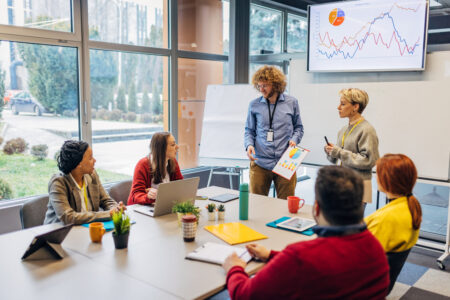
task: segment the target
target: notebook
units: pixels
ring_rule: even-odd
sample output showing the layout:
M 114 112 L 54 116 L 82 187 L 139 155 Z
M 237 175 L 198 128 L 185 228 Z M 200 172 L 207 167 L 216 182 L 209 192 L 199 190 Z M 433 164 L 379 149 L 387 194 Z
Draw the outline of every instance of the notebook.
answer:
M 232 200 L 238 199 L 239 197 L 239 195 L 231 194 L 225 193 L 227 194 L 222 194 L 215 196 L 211 197 L 210 200 L 213 201 L 224 203 L 228 202 Z
M 196 196 L 198 186 L 199 182 L 199 177 L 195 177 L 187 179 L 173 181 L 166 183 L 161 183 L 158 188 L 157 198 L 156 199 L 154 205 L 150 206 L 146 205 L 134 205 L 133 210 L 143 214 L 148 215 L 154 217 L 165 215 L 171 213 L 173 205 L 177 203 L 188 201 L 194 204 Z
M 237 222 L 227 223 L 205 226 L 204 229 L 210 232 L 231 245 L 243 243 L 267 238 L 268 237 L 242 224 Z
M 201 261 L 210 263 L 222 265 L 226 258 L 234 252 L 242 259 L 246 262 L 249 262 L 252 258 L 251 256 L 245 248 L 231 246 L 210 242 L 208 242 L 187 255 L 186 259 Z

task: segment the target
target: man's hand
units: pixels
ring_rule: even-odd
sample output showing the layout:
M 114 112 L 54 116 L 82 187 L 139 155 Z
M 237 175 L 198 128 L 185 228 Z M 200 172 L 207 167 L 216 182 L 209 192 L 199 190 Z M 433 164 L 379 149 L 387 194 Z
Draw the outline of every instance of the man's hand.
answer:
M 227 257 L 222 266 L 227 274 L 232 267 L 236 266 L 240 266 L 244 268 L 245 270 L 246 264 L 247 266 L 246 262 L 242 260 L 239 256 L 237 256 L 236 252 L 233 252 L 232 254 Z
M 267 261 L 270 255 L 270 250 L 258 244 L 250 244 L 246 246 L 246 247 L 248 251 L 253 258 L 259 259 L 263 261 Z
M 254 157 L 255 153 L 255 151 L 254 147 L 250 145 L 249 147 L 248 145 L 247 151 L 247 155 L 250 160 L 253 161 L 257 160 L 258 159 Z
M 289 143 L 290 148 L 291 147 L 295 147 L 296 145 L 296 143 L 294 141 L 290 140 Z

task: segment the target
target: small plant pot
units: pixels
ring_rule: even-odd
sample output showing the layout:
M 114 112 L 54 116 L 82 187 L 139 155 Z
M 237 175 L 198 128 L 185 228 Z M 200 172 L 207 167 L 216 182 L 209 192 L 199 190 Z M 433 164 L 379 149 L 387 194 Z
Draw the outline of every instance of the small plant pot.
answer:
M 128 244 L 129 234 L 129 232 L 125 234 L 121 235 L 117 235 L 114 231 L 113 234 L 112 234 L 116 250 L 117 249 L 122 249 L 127 248 Z
M 211 221 L 215 221 L 215 212 L 208 212 L 208 220 Z
M 218 211 L 218 219 L 220 220 L 224 220 L 225 218 L 225 211 Z

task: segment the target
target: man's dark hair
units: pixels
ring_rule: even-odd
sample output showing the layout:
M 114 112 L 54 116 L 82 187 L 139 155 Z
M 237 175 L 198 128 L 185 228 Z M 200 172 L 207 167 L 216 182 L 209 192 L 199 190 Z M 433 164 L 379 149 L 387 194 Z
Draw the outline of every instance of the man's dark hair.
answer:
M 66 140 L 63 144 L 57 157 L 57 162 L 59 170 L 65 174 L 69 174 L 72 170 L 76 168 L 82 160 L 85 153 L 89 146 L 89 144 L 83 141 Z
M 326 220 L 332 225 L 348 225 L 360 223 L 363 219 L 364 211 L 362 203 L 363 193 L 363 182 L 359 174 L 349 168 L 337 166 L 326 166 L 319 170 L 315 185 L 315 196 L 321 210 Z

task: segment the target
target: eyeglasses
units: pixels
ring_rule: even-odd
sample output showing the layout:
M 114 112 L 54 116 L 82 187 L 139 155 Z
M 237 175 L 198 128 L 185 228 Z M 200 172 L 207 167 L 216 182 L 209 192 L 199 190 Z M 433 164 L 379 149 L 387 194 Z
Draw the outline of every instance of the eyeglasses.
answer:
M 264 89 L 271 86 L 271 84 L 258 84 L 257 87 L 258 90 L 263 89 Z

